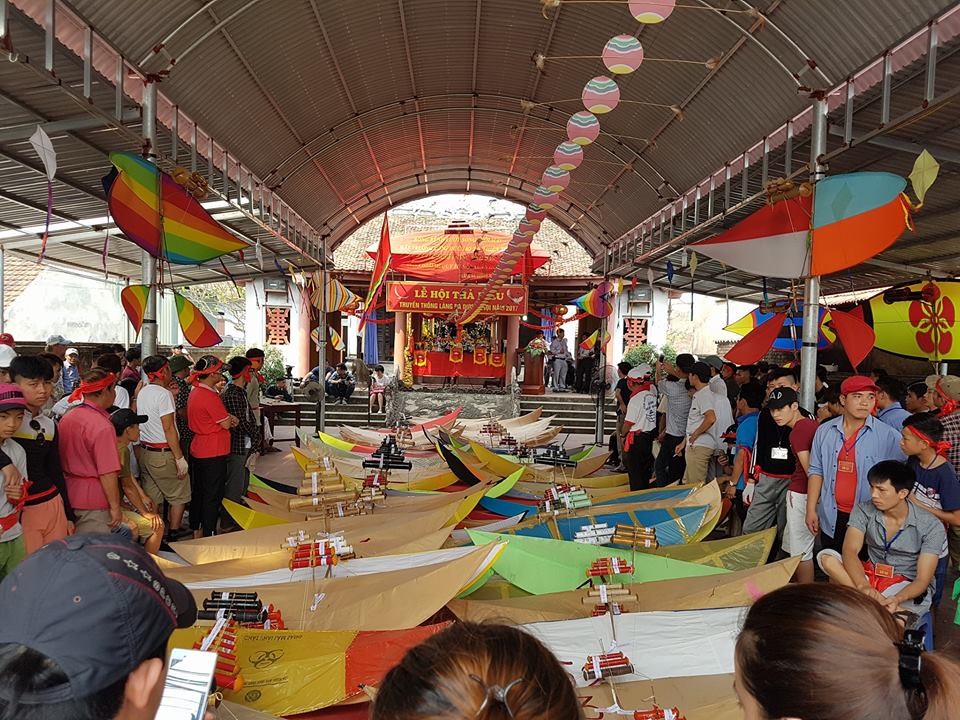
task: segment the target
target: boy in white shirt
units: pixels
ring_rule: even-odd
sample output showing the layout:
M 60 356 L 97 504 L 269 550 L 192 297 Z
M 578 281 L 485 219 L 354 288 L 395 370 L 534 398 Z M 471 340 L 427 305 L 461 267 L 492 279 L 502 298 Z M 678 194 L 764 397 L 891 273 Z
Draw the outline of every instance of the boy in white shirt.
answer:
M 141 445 L 138 464 L 141 470 L 141 485 L 157 507 L 161 507 L 164 500 L 170 505 L 169 534 L 175 538 L 183 534 L 182 521 L 186 507 L 191 499 L 191 489 L 187 461 L 180 446 L 175 420 L 175 401 L 169 386 L 173 380 L 168 358 L 156 355 L 144 359 L 141 366 L 150 383 L 143 386 L 136 397 L 137 414 L 150 418 L 140 425 Z
M 625 463 L 629 475 L 631 490 L 635 491 L 649 488 L 654 465 L 653 444 L 657 428 L 658 392 L 652 381 L 653 371 L 648 364 L 640 364 L 629 371 L 626 377 L 631 394 L 623 422 Z
M 709 366 L 702 362 L 696 362 L 688 378 L 695 391 L 687 421 L 686 436 L 675 452 L 685 456 L 686 468 L 682 483 L 687 484 L 697 484 L 707 482 L 712 457 L 721 449 L 720 435 L 732 424 L 732 412 L 726 397 L 712 391 L 709 385 L 711 374 Z

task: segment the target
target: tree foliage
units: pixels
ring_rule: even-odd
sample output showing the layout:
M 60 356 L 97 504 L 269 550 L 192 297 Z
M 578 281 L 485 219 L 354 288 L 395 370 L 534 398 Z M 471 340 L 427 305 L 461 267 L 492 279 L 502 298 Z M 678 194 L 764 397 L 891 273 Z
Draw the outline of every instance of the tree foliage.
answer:
M 634 366 L 645 363 L 653 367 L 661 354 L 671 364 L 675 362 L 677 353 L 672 346 L 668 343 L 660 347 L 651 344 L 643 343 L 630 348 L 624 355 L 622 360 Z
M 245 287 L 236 288 L 231 282 L 218 282 L 181 288 L 179 292 L 194 303 L 205 315 L 215 318 L 222 312 L 225 319 L 233 325 L 239 333 L 243 333 L 245 329 L 246 310 Z

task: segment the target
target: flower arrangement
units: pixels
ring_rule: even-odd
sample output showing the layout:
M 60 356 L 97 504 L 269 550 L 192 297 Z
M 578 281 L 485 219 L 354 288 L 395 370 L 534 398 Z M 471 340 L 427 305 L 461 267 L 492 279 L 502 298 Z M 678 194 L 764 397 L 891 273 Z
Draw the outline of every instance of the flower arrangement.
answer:
M 545 339 L 541 336 L 539 336 L 532 339 L 524 349 L 524 351 L 532 356 L 539 356 L 544 354 L 548 351 L 549 346 Z

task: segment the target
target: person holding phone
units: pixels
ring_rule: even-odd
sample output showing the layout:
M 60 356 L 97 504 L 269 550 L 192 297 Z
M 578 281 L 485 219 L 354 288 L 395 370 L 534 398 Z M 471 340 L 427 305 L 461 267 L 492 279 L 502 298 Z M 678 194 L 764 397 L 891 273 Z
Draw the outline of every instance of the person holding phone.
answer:
M 160 705 L 166 674 L 166 648 L 174 629 L 192 627 L 198 611 L 191 593 L 180 583 L 168 578 L 142 547 L 109 534 L 105 535 L 77 535 L 48 544 L 26 558 L 0 585 L 0 605 L 4 610 L 4 620 L 0 625 L 0 717 L 62 718 L 94 717 L 104 720 L 154 720 Z

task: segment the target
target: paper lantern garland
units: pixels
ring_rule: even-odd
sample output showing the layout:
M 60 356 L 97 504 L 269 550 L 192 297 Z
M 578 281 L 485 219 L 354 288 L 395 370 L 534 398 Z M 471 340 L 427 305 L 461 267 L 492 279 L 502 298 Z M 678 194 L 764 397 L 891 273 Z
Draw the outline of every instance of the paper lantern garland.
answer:
M 541 181 L 541 185 L 555 192 L 562 192 L 568 187 L 570 180 L 570 176 L 569 172 L 556 166 L 550 166 L 544 171 Z
M 525 219 L 528 221 L 535 221 L 542 222 L 546 216 L 546 210 L 538 205 L 532 203 L 527 206 L 525 214 Z
M 581 96 L 585 108 L 593 114 L 603 114 L 611 111 L 616 108 L 620 101 L 620 91 L 615 81 L 608 77 L 603 75 L 592 78 L 585 86 Z
M 644 51 L 640 41 L 632 35 L 623 34 L 611 38 L 604 47 L 602 54 L 602 61 L 606 68 L 613 74 L 628 74 L 637 70 L 643 61 Z
M 569 119 L 566 127 L 569 141 L 580 146 L 588 145 L 595 141 L 599 135 L 600 131 L 600 125 L 598 120 L 594 114 L 589 112 L 582 111 L 574 114 Z
M 540 229 L 540 222 L 532 222 L 524 220 L 519 223 L 519 233 L 523 236 L 533 236 Z
M 630 0 L 628 5 L 630 13 L 639 22 L 645 24 L 656 24 L 661 22 L 671 15 L 676 5 L 676 0 Z
M 583 151 L 581 146 L 573 142 L 564 142 L 557 147 L 554 154 L 554 164 L 562 170 L 571 171 L 579 167 L 583 159 Z
M 554 206 L 558 199 L 558 194 L 542 186 L 537 189 L 534 195 L 534 202 L 543 208 L 548 210 Z

